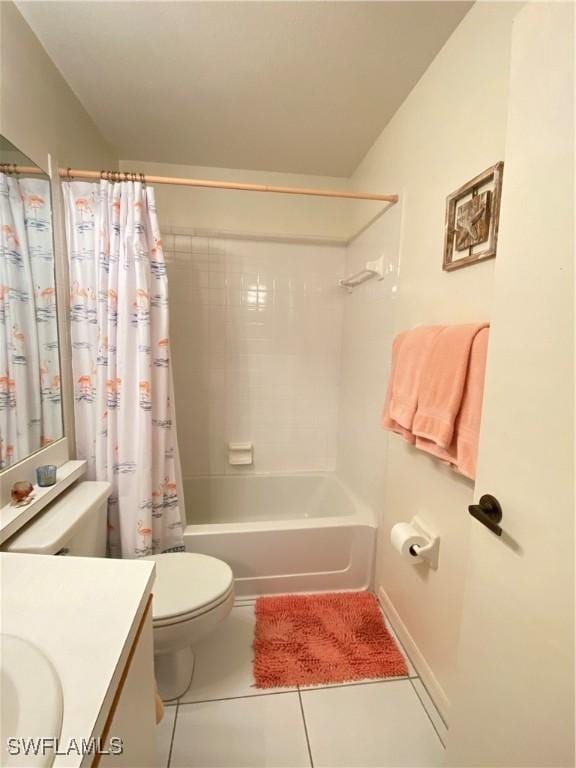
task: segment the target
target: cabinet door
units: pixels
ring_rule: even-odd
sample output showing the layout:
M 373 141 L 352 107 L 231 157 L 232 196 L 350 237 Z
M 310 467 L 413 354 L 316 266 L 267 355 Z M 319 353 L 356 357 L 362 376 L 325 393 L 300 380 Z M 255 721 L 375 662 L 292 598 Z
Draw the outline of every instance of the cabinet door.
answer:
M 135 646 L 112 716 L 111 722 L 105 738 L 106 746 L 112 737 L 121 738 L 123 749 L 121 754 L 102 755 L 98 768 L 153 768 L 157 765 L 155 737 L 155 685 L 153 661 L 153 636 L 151 603 L 149 602 L 140 633 L 135 642 Z
M 510 93 L 500 235 L 496 264 L 494 302 L 476 492 L 476 499 L 486 492 L 498 497 L 503 511 L 501 539 L 471 518 L 471 544 L 459 657 L 459 688 L 455 692 L 447 753 L 448 766 L 555 766 L 574 766 L 574 637 L 573 354 L 573 244 L 574 208 L 573 177 L 574 105 L 573 58 L 573 3 L 529 3 L 517 14 L 512 39 Z

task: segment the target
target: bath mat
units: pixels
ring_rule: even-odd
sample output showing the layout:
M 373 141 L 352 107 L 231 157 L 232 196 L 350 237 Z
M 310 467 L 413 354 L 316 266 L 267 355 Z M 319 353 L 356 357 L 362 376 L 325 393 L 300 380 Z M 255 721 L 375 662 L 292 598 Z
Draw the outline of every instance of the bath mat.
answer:
M 378 603 L 374 595 L 366 592 L 293 595 L 259 598 L 255 605 L 256 621 L 254 643 L 254 668 L 255 687 L 260 688 L 302 686 L 346 682 L 367 679 L 403 676 L 408 674 L 406 663 L 394 640 L 386 629 Z

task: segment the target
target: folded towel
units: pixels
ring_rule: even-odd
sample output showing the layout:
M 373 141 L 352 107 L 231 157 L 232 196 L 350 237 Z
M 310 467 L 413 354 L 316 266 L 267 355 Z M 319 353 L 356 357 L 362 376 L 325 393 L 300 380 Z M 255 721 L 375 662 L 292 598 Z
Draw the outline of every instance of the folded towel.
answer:
M 392 398 L 394 377 L 398 369 L 398 356 L 401 343 L 408 332 L 404 332 L 397 335 L 393 341 L 391 366 L 389 375 L 384 407 L 382 412 L 381 423 L 382 428 L 389 430 L 401 435 L 407 442 L 414 443 L 415 439 L 410 430 L 403 427 L 390 417 L 390 403 Z
M 475 335 L 472 344 L 461 406 L 454 428 L 454 435 L 450 448 L 443 448 L 431 440 L 421 437 L 416 437 L 415 443 L 416 447 L 434 456 L 444 462 L 453 465 L 455 469 L 468 478 L 475 479 L 481 415 L 483 398 L 489 329 L 485 326 Z
M 456 467 L 462 474 L 471 479 L 475 479 L 481 416 L 484 390 L 489 329 L 483 327 L 475 337 L 472 346 L 462 405 L 456 425 L 456 450 L 457 458 Z
M 417 395 L 417 408 L 411 427 L 412 433 L 418 438 L 423 438 L 435 444 L 440 448 L 450 450 L 455 432 L 455 424 L 461 406 L 466 380 L 472 344 L 479 331 L 487 327 L 487 323 L 444 327 L 434 338 L 432 346 L 426 357 L 419 381 L 420 385 Z M 391 416 L 395 418 L 391 408 Z
M 418 402 L 418 395 L 420 380 L 424 365 L 434 340 L 446 326 L 423 326 L 399 334 L 394 340 L 392 352 L 392 362 L 385 404 L 380 425 L 384 428 L 399 433 L 409 442 L 413 443 L 416 439 L 412 433 L 412 425 Z
M 456 466 L 457 464 L 457 454 L 456 437 L 449 448 L 444 448 L 438 445 L 431 440 L 421 437 L 415 437 L 414 441 L 415 447 L 423 451 L 432 455 L 444 463 Z

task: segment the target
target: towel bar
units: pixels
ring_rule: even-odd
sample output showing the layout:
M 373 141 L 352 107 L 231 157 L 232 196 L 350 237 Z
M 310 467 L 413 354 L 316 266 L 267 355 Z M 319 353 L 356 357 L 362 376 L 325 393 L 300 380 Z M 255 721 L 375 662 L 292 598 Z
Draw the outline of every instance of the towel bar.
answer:
M 384 254 L 378 259 L 367 262 L 365 269 L 353 274 L 348 277 L 339 280 L 339 285 L 348 289 L 349 293 L 354 288 L 369 280 L 376 278 L 381 281 L 384 277 Z

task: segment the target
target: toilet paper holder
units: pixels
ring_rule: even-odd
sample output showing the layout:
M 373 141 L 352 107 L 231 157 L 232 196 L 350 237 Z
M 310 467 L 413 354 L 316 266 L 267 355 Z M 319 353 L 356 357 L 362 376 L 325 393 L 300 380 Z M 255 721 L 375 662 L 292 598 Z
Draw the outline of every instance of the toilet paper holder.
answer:
M 426 539 L 428 543 L 422 546 L 415 544 L 408 549 L 412 557 L 417 558 L 416 562 L 426 561 L 431 569 L 436 570 L 438 566 L 439 548 L 440 540 L 438 535 L 429 529 L 419 516 L 415 516 L 411 521 L 411 525 Z

